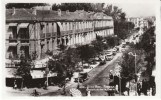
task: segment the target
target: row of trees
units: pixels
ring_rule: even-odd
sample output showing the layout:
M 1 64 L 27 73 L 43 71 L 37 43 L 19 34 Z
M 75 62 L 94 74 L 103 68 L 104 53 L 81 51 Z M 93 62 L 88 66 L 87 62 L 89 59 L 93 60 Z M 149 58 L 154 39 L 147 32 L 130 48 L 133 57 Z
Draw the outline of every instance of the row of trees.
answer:
M 156 62 L 155 59 L 155 27 L 151 27 L 146 31 L 144 33 L 140 38 L 140 42 L 136 44 L 132 44 L 130 45 L 130 49 L 126 52 L 124 54 L 123 58 L 121 62 L 122 71 L 121 72 L 121 77 L 127 82 L 137 78 L 136 73 L 137 75 L 140 71 L 141 73 L 141 77 L 148 79 L 149 79 L 148 81 L 151 87 L 155 86 L 155 84 L 154 80 L 151 75 L 152 75 L 152 70 L 155 69 Z M 129 56 L 129 52 L 137 53 L 136 54 L 136 60 L 134 56 L 130 55 Z
M 104 38 L 100 36 L 97 36 L 96 40 L 92 41 L 92 43 L 91 44 L 81 45 L 77 45 L 76 48 L 72 48 L 64 46 L 65 45 L 60 45 L 59 47 L 60 53 L 57 55 L 52 55 L 52 53 L 49 49 L 46 53 L 47 55 L 52 56 L 52 59 L 49 60 L 47 64 L 49 69 L 49 71 L 53 72 L 57 72 L 58 73 L 57 76 L 59 78 L 59 82 L 57 83 L 63 84 L 60 86 L 65 86 L 65 79 L 67 78 L 71 79 L 73 72 L 79 69 L 79 65 L 81 61 L 81 63 L 88 62 L 86 63 L 90 62 L 90 59 L 93 58 L 97 57 L 98 55 L 102 53 L 102 51 L 106 49 L 111 48 L 118 44 L 119 40 L 117 37 L 106 37 Z M 25 81 L 26 85 L 28 80 L 29 82 L 29 78 L 31 79 L 30 71 L 32 68 L 32 62 L 26 58 L 24 54 L 20 56 L 20 62 L 17 69 L 17 72 L 14 74 L 22 77 L 24 83 Z M 111 41 L 108 40 L 110 39 Z M 111 42 L 112 41 L 114 42 Z

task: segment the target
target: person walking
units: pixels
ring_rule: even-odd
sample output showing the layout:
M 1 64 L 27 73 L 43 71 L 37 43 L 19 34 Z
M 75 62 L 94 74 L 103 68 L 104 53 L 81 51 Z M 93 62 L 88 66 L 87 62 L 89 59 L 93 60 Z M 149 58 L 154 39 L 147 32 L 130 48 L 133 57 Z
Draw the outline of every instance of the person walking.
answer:
M 44 89 L 47 89 L 47 81 L 45 81 L 44 84 Z
M 16 80 L 14 80 L 14 84 L 13 89 L 17 89 L 17 84 Z
M 141 94 L 141 86 L 139 82 L 137 85 L 137 92 L 140 97 Z

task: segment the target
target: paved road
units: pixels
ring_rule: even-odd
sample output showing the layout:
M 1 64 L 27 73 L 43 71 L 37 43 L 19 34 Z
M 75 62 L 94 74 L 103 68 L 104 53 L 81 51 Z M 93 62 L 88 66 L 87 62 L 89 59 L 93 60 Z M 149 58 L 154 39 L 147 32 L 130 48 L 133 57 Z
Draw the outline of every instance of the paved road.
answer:
M 111 61 L 106 63 L 106 64 L 102 66 L 98 66 L 94 69 L 90 71 L 92 72 L 89 72 L 89 76 L 90 76 L 88 80 L 83 83 L 84 86 L 91 85 L 108 85 L 109 83 L 109 74 L 110 70 L 114 70 L 115 66 L 116 68 L 117 62 L 120 58 L 122 55 L 122 53 L 117 53 L 113 60 L 111 60 Z

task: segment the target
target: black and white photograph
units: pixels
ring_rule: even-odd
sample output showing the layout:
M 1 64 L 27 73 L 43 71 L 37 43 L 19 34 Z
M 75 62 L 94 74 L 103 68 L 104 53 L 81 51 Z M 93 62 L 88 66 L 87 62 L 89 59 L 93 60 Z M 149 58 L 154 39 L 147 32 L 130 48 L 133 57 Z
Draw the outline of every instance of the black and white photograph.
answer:
M 59 2 L 44 2 L 43 3 L 37 2 L 23 2 L 8 2 L 3 4 L 5 13 L 4 33 L 3 34 L 5 38 L 3 42 L 5 46 L 3 51 L 5 61 L 3 73 L 5 84 L 4 86 L 7 96 L 16 97 L 25 97 L 23 96 L 32 97 L 83 97 L 102 96 L 106 97 L 111 96 L 156 96 L 157 92 L 156 69 L 156 24 L 156 3 L 142 2 L 110 2 L 106 1 L 102 2 Z

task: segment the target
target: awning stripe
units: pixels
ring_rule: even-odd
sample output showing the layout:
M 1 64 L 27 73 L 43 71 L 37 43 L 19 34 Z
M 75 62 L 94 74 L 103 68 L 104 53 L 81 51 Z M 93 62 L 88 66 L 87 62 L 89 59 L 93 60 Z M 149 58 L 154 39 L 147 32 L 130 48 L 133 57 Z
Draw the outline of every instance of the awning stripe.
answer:
M 27 28 L 29 24 L 30 23 L 22 23 L 17 26 L 20 28 Z
M 9 23 L 9 26 L 17 26 L 19 24 L 15 23 Z
M 19 44 L 17 43 L 9 43 L 9 46 L 17 46 Z

